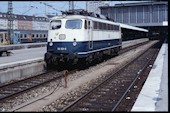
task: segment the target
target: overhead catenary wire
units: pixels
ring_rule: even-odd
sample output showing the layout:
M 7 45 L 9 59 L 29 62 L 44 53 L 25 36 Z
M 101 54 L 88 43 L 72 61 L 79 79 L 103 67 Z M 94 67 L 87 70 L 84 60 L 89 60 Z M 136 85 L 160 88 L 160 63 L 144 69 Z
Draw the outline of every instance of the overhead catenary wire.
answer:
M 41 1 L 42 2 L 40 5 L 40 1 L 32 1 L 21 2 L 17 2 L 13 1 L 13 6 L 14 4 L 13 9 L 15 14 L 19 14 L 36 15 L 35 13 L 43 14 L 44 13 L 44 15 L 47 14 L 51 13 L 52 14 L 56 13 L 61 14 L 61 11 L 65 11 L 69 9 L 69 3 L 68 1 L 64 1 L 58 2 L 59 1 L 54 2 L 50 1 Z M 77 2 L 74 1 L 74 8 L 85 9 L 82 4 L 84 4 L 83 2 L 79 2 L 75 1 Z M 0 7 L 0 11 L 2 11 L 6 12 L 3 7 L 7 7 L 7 2 L 1 2 Z M 44 8 L 44 6 L 42 6 L 44 2 L 46 3 L 46 5 Z M 46 10 L 45 9 L 45 8 L 46 7 Z M 42 11 L 43 13 L 41 13 Z

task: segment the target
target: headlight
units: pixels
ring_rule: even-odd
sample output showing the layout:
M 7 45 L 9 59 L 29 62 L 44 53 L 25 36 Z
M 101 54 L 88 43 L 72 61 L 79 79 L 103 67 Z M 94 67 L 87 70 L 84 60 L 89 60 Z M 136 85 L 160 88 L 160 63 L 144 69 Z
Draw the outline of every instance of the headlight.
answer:
M 77 44 L 77 42 L 73 42 L 73 46 L 76 46 Z
M 77 44 L 75 37 L 73 40 L 73 46 L 76 46 Z
M 60 34 L 59 37 L 60 40 L 65 40 L 66 39 L 66 35 L 64 34 Z
M 53 46 L 53 42 L 50 42 L 49 45 L 52 46 Z

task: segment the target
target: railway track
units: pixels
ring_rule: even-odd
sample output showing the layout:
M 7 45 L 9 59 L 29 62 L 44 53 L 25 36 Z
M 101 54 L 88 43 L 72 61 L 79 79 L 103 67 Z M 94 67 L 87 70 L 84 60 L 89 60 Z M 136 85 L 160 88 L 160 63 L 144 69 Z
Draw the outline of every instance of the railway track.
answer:
M 146 67 L 148 68 L 144 69 L 146 70 L 142 72 L 138 78 L 137 78 L 132 87 L 131 86 L 128 92 L 127 92 L 123 99 L 121 99 L 121 100 L 118 104 L 114 109 L 114 111 L 127 111 L 127 112 L 131 111 L 132 108 L 142 88 L 147 78 L 152 67 L 151 66 L 153 65 L 159 51 L 157 51 L 157 52 L 149 62 L 149 66 Z
M 10 99 L 17 95 L 25 92 L 32 89 L 44 84 L 49 83 L 47 82 L 53 81 L 57 79 L 61 79 L 62 78 L 64 73 L 63 72 L 59 72 L 53 71 L 54 72 L 49 72 L 39 75 L 35 76 L 22 80 L 8 84 L 0 86 L 0 102 L 2 102 L 6 100 L 6 99 Z M 149 41 L 135 45 L 122 49 L 119 54 L 120 54 L 124 53 L 130 50 L 140 46 L 149 42 Z M 68 74 L 73 73 L 77 70 L 72 69 L 74 70 L 70 70 Z
M 47 73 L 31 77 L 20 81 L 14 82 L 13 83 L 1 86 L 0 87 L 0 101 L 2 101 L 6 99 L 17 95 L 18 94 L 19 94 L 33 88 L 46 83 L 56 79 L 60 79 L 63 75 L 63 73 L 62 72 L 54 74 L 56 73 L 54 72 L 49 72 L 51 73 Z
M 139 77 L 141 76 L 142 72 L 144 72 L 147 67 L 158 52 L 156 49 L 150 48 L 145 53 L 138 57 L 136 59 L 129 63 L 119 70 L 112 75 L 103 82 L 73 102 L 66 107 L 61 110 L 62 112 L 65 111 L 115 111 L 116 109 L 124 98 L 127 93 L 128 93 L 130 89 L 138 78 Z
M 115 109 L 115 111 L 131 111 L 132 108 L 142 88 L 148 76 L 153 64 L 154 64 L 155 61 L 159 52 L 160 46 L 161 48 L 162 43 L 161 42 L 157 44 L 151 49 L 155 49 L 156 52 L 152 59 L 150 60 L 149 65 L 149 67 L 148 65 L 144 72 L 141 73 L 140 77 L 138 77 L 138 78 L 133 85 L 133 88 L 132 86 L 127 94 L 126 94 L 124 99 L 122 99 L 122 100 L 119 104 Z

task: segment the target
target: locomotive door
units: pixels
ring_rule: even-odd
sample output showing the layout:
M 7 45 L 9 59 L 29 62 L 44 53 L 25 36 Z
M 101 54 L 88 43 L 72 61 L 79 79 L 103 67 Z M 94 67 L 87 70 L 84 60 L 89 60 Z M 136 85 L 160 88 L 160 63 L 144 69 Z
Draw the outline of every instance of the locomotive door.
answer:
M 92 36 L 93 38 L 92 34 L 93 36 L 92 32 L 93 28 L 92 21 L 88 20 L 88 25 L 87 23 L 88 27 L 88 31 L 89 43 L 89 49 L 92 49 L 93 47 L 93 41 Z
M 4 34 L 0 33 L 0 44 L 3 44 L 3 35 Z

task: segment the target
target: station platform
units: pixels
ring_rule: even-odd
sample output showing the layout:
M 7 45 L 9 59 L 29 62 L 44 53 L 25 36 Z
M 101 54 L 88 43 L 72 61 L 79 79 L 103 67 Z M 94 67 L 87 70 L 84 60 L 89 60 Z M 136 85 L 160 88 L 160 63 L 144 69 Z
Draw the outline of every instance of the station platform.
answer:
M 11 50 L 22 49 L 29 48 L 42 47 L 46 46 L 47 42 L 41 42 L 39 43 L 32 43 L 18 44 L 4 45 L 0 45 L 0 51 L 3 50 Z
M 167 41 L 165 41 L 162 46 L 154 63 L 146 81 L 143 86 L 141 91 L 136 101 L 131 110 L 132 112 L 135 111 L 168 111 L 168 75 L 168 45 Z

